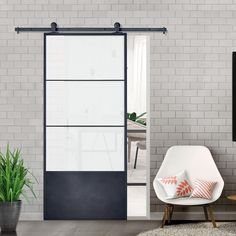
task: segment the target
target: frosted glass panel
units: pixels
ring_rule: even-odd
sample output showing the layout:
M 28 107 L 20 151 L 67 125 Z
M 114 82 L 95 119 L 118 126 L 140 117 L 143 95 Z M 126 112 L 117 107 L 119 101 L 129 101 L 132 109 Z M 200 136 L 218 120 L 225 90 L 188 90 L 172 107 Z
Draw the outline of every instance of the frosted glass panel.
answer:
M 74 127 L 61 128 L 47 127 L 47 147 L 46 170 L 49 171 L 124 171 L 124 128 L 115 127 L 117 128 L 99 127 L 84 127 L 82 128 Z
M 47 62 L 46 71 L 47 80 L 64 80 L 71 79 L 69 80 L 97 79 L 105 79 L 124 80 L 124 36 L 86 36 L 81 35 L 79 36 L 47 36 L 47 45 L 46 58 Z
M 49 81 L 47 83 L 47 107 L 46 105 L 47 113 L 47 125 L 124 125 L 124 81 L 107 81 L 103 82 L 99 81 L 94 82 L 74 81 L 57 82 Z

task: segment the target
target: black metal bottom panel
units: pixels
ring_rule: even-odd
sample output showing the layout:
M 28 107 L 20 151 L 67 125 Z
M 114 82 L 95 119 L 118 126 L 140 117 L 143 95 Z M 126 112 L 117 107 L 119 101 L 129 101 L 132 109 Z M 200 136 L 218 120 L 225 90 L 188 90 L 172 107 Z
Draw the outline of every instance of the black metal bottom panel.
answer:
M 67 220 L 90 219 L 127 219 L 127 197 L 126 176 L 125 172 L 45 172 L 44 201 L 44 220 Z

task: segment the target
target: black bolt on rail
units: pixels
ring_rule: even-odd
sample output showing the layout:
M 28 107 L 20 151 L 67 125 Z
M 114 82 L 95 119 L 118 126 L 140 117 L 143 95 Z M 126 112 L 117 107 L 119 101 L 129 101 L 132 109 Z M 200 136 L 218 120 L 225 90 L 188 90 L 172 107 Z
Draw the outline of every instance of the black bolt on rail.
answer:
M 120 30 L 120 26 L 121 26 L 119 22 L 115 22 L 117 23 L 114 23 L 114 28 L 116 33 L 118 33 Z
M 54 34 L 57 30 L 57 23 L 53 22 L 51 24 L 51 30 Z

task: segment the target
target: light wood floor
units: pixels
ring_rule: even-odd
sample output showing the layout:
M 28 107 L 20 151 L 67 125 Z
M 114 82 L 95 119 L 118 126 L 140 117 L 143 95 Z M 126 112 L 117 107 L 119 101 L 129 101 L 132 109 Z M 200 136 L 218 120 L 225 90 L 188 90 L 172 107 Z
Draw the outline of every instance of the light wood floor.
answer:
M 38 222 L 40 221 L 23 222 L 19 222 L 16 234 L 8 234 L 0 233 L 1 236 L 62 236 L 134 236 L 141 232 L 156 228 L 160 226 L 160 221 L 117 221 L 112 221 L 46 221 Z

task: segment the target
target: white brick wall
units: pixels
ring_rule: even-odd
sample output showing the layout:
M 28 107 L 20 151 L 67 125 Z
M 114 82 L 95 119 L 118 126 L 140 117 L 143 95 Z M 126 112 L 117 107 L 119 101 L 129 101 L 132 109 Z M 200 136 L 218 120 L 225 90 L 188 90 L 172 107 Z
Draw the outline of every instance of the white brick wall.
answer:
M 175 144 L 196 144 L 205 145 L 210 148 L 225 181 L 225 190 L 222 197 L 217 204 L 218 209 L 224 211 L 234 211 L 236 207 L 226 200 L 225 196 L 236 191 L 236 145 L 232 142 L 231 125 L 231 54 L 236 46 L 236 17 L 235 13 L 236 5 L 236 0 L 111 0 L 0 0 L 0 131 L 0 147 L 6 146 L 7 142 L 16 147 L 22 147 L 25 160 L 39 180 L 39 185 L 34 185 L 39 199 L 32 199 L 30 204 L 25 203 L 23 211 L 27 213 L 32 212 L 40 214 L 43 210 L 42 206 L 43 186 L 42 178 L 43 156 L 43 59 L 43 38 L 41 33 L 22 33 L 17 35 L 14 31 L 14 26 L 48 26 L 52 21 L 56 21 L 60 26 L 111 26 L 116 20 L 127 26 L 166 26 L 170 32 L 165 36 L 158 33 L 151 33 L 151 98 L 151 179 L 152 181 L 168 147 Z M 152 189 L 151 194 L 151 211 L 160 211 L 159 203 Z

